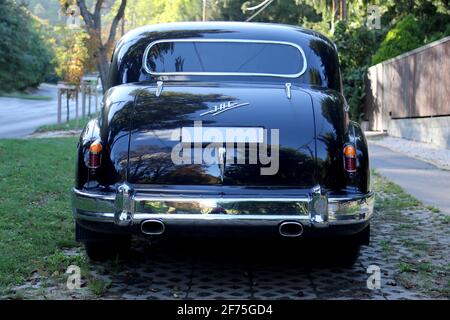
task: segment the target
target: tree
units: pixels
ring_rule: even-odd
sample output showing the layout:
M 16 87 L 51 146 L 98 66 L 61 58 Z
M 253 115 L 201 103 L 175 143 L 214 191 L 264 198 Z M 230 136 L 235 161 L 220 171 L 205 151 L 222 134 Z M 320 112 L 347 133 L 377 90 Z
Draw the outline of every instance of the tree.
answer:
M 54 46 L 56 65 L 55 71 L 57 76 L 68 83 L 79 85 L 81 78 L 89 67 L 89 52 L 88 48 L 89 36 L 84 30 L 67 28 L 65 25 L 55 27 L 54 33 L 56 36 Z
M 41 19 L 48 21 L 49 25 L 55 25 L 61 22 L 62 15 L 59 12 L 59 0 L 21 0 L 21 2 L 26 4 L 30 11 Z
M 53 52 L 49 48 L 51 47 L 44 38 L 46 31 L 45 27 L 41 21 L 30 13 L 24 6 L 19 5 L 16 1 L 2 0 L 0 3 L 0 68 L 0 91 L 6 91 L 21 90 L 39 85 L 51 71 L 51 61 L 53 57 Z
M 90 12 L 86 4 L 86 0 L 75 0 L 80 10 L 81 15 L 85 23 L 86 29 L 90 39 L 91 47 L 94 51 L 92 54 L 96 60 L 98 69 L 104 90 L 106 89 L 109 69 L 109 58 L 108 58 L 112 51 L 116 35 L 117 28 L 120 21 L 123 18 L 127 2 L 127 0 L 120 0 L 120 5 L 112 21 L 106 37 L 106 41 L 103 41 L 102 36 L 102 19 L 101 14 L 102 6 L 106 0 L 95 0 L 94 12 Z M 69 5 L 69 2 L 63 0 L 63 5 Z
M 372 57 L 372 64 L 376 64 L 394 57 L 403 53 L 419 47 L 423 44 L 424 36 L 421 32 L 420 24 L 416 20 L 413 15 L 408 15 L 400 20 L 387 34 L 376 53 Z
M 281 23 L 299 25 L 304 25 L 305 21 L 317 22 L 321 20 L 321 16 L 316 11 L 313 5 L 312 1 L 286 0 L 275 0 L 269 4 L 266 8 L 253 18 L 251 21 L 256 22 L 266 22 Z M 254 14 L 255 14 L 255 11 L 248 11 L 244 9 L 264 2 L 261 0 L 257 0 L 247 1 L 224 0 L 216 2 L 211 0 L 210 4 L 212 13 L 207 20 L 244 21 Z
M 335 32 L 333 35 L 333 40 L 338 48 L 339 57 L 344 87 L 344 94 L 350 107 L 349 111 L 351 119 L 357 121 L 361 120 L 365 95 L 366 91 L 365 84 L 365 77 L 367 69 L 371 64 L 371 58 L 381 42 L 385 34 L 385 30 L 369 30 L 365 25 L 355 28 L 349 27 L 348 22 L 342 21 L 337 23 Z
M 197 0 L 128 0 L 124 16 L 125 21 L 124 23 L 126 31 L 145 25 L 150 24 L 170 22 L 181 21 L 199 21 L 202 17 L 202 0 Z M 114 13 L 117 11 L 119 3 L 117 1 L 112 8 L 111 12 L 103 17 L 104 20 L 107 24 L 112 22 Z

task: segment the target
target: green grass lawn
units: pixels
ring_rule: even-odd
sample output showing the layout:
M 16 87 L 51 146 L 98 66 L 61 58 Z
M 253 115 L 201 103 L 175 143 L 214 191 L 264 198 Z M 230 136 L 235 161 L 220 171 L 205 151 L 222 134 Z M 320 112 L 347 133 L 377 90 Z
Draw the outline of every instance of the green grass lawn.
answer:
M 35 132 L 43 132 L 56 131 L 73 130 L 75 129 L 76 123 L 75 119 L 71 119 L 70 121 L 69 119 L 69 123 L 65 122 L 61 123 L 62 124 L 45 125 L 38 128 Z M 78 128 L 76 129 L 83 129 L 89 121 L 90 120 L 91 120 L 93 116 L 89 117 L 79 118 Z
M 70 207 L 69 190 L 73 186 L 76 146 L 77 138 L 53 138 L 55 139 L 0 140 L 0 292 L 12 285 L 21 283 L 29 276 L 32 271 L 41 267 L 46 256 L 53 254 L 60 248 L 65 247 L 75 246 L 72 215 Z
M 51 96 L 47 96 L 35 95 L 24 92 L 7 92 L 9 93 L 4 92 L 0 92 L 0 96 L 5 97 L 22 99 L 29 100 L 40 100 L 47 101 L 52 100 L 52 97 Z

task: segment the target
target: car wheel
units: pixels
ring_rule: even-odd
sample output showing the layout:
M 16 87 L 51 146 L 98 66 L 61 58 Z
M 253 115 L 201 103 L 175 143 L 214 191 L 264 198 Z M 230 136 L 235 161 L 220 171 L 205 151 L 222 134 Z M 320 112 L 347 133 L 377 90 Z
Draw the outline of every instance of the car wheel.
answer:
M 349 267 L 353 266 L 356 262 L 359 256 L 360 250 L 360 245 L 357 243 L 345 241 L 342 243 L 340 248 L 336 248 L 335 255 L 334 254 L 335 262 L 336 262 L 338 266 L 345 267 Z
M 76 226 L 76 240 L 84 243 L 84 244 L 87 255 L 92 261 L 104 261 L 109 259 L 113 259 L 119 256 L 126 256 L 130 250 L 131 240 L 131 236 L 125 235 L 118 235 L 96 232 L 83 227 L 77 223 Z
M 333 246 L 333 250 L 334 252 L 333 257 L 336 262 L 341 266 L 346 267 L 350 267 L 354 265 L 357 260 L 359 256 L 360 250 L 360 245 L 369 245 L 370 241 L 370 224 L 363 229 L 363 230 L 356 234 L 352 236 L 340 239 L 337 239 Z
M 118 257 L 122 257 L 127 255 L 129 251 L 129 245 L 125 245 L 122 243 L 118 244 L 117 242 L 86 242 L 84 244 L 87 256 L 94 261 L 104 261 L 117 258 Z

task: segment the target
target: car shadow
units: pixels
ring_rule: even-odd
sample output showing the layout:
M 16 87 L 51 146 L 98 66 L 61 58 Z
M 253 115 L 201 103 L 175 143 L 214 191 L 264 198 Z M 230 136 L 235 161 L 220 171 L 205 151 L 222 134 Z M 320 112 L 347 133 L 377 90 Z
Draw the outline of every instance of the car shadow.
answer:
M 95 271 L 96 276 L 105 280 L 110 285 L 102 297 L 110 299 L 313 299 L 337 296 L 370 298 L 365 285 L 366 277 L 364 269 L 358 261 L 353 267 L 341 268 L 331 256 L 333 252 L 330 246 L 322 241 L 297 241 L 297 239 L 243 239 L 230 237 L 224 238 L 191 238 L 163 239 L 151 241 L 135 239 L 132 243 L 132 249 L 128 254 L 106 262 L 91 263 L 91 270 Z
M 133 243 L 131 251 L 127 255 L 119 257 L 122 264 L 132 263 L 163 260 L 193 261 L 207 264 L 211 262 L 218 263 L 222 261 L 230 264 L 280 266 L 287 265 L 299 268 L 314 268 L 321 269 L 342 267 L 335 257 L 337 246 L 330 242 L 317 240 L 308 241 L 295 239 L 281 238 L 260 239 L 220 238 L 215 237 L 209 238 L 184 238 L 180 237 L 175 239 L 137 240 Z

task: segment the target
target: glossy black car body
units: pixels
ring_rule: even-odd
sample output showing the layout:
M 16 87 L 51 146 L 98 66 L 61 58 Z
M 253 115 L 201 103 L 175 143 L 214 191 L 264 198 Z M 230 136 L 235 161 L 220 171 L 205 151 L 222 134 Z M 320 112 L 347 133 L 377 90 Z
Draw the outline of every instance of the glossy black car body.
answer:
M 174 23 L 139 28 L 125 35 L 116 46 L 112 59 L 108 89 L 104 97 L 100 116 L 88 124 L 80 138 L 73 203 L 78 239 L 89 244 L 111 238 L 105 233 L 161 236 L 181 233 L 198 234 L 201 229 L 212 230 L 227 228 L 238 234 L 240 229 L 259 230 L 268 235 L 304 237 L 351 237 L 357 245 L 368 242 L 368 228 L 373 209 L 367 143 L 359 125 L 348 120 L 346 103 L 343 94 L 337 53 L 333 43 L 317 32 L 292 26 L 250 23 Z M 174 164 L 170 154 L 180 141 L 170 138 L 174 131 L 193 126 L 196 121 L 202 121 L 203 127 L 279 129 L 279 170 L 273 175 L 260 175 L 266 164 L 230 161 L 221 164 Z M 176 41 L 186 41 L 195 48 L 197 43 L 234 44 L 239 51 L 248 43 L 262 46 L 272 44 L 287 45 L 300 50 L 305 60 L 296 76 L 278 74 L 266 64 L 261 68 L 275 72 L 263 75 L 246 73 L 208 72 L 183 72 L 183 64 L 192 66 L 190 55 L 176 57 L 182 65 L 170 66 L 172 72 L 157 71 L 177 48 Z M 94 142 L 102 146 L 99 166 L 89 168 L 90 147 Z M 356 152 L 354 170 L 346 170 L 344 148 L 350 144 Z M 239 104 L 246 105 L 215 115 L 210 112 L 222 104 L 232 106 Z M 274 64 L 284 68 L 283 56 L 269 56 Z M 160 41 L 170 47 L 151 47 Z M 201 53 L 197 58 L 202 63 Z

